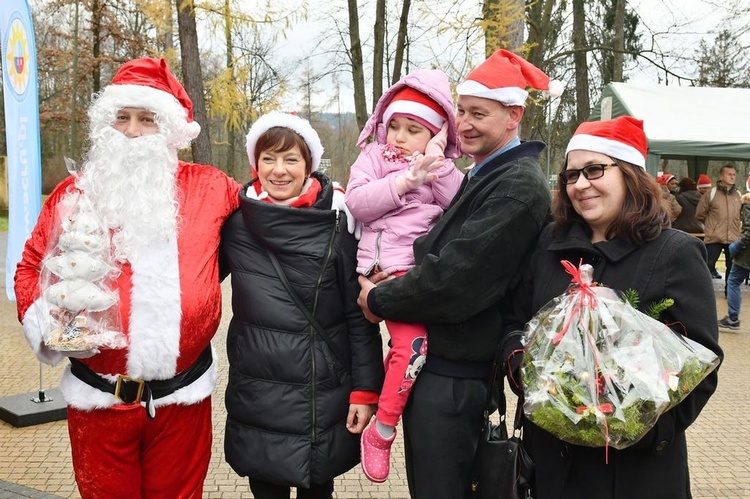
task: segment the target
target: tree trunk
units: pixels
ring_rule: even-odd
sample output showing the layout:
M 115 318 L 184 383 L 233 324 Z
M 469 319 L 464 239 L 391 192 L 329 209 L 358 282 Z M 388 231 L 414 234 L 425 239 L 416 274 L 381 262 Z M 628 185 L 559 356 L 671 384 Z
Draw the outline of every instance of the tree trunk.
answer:
M 374 27 L 373 69 L 373 84 L 372 109 L 374 109 L 383 91 L 383 77 L 385 26 L 385 12 L 386 8 L 385 4 L 386 0 L 376 0 L 376 15 Z
M 532 3 L 529 7 L 527 16 L 528 28 L 528 34 L 525 45 L 529 48 L 527 60 L 537 67 L 543 70 L 547 48 L 546 44 L 549 36 L 551 16 L 557 0 L 539 0 Z M 533 138 L 532 133 L 536 125 L 537 130 L 542 129 L 542 120 L 537 120 L 541 105 L 546 105 L 546 101 L 540 104 L 530 103 L 525 110 L 520 130 L 520 135 L 523 140 L 529 140 Z
M 92 17 L 91 21 L 92 37 L 92 53 L 93 57 L 92 80 L 92 89 L 93 93 L 98 93 L 101 87 L 101 63 L 100 59 L 101 41 L 101 20 L 104 7 L 104 0 L 93 0 L 91 5 Z
M 573 0 L 573 37 L 574 61 L 576 88 L 576 122 L 580 123 L 588 119 L 590 112 L 589 92 L 588 69 L 587 58 L 588 48 L 586 40 L 585 27 L 585 0 Z
M 394 66 L 391 84 L 394 84 L 401 79 L 401 72 L 402 68 L 408 28 L 408 17 L 410 9 L 410 0 L 403 0 L 402 10 L 399 25 L 397 36 L 397 42 L 394 60 Z
M 482 6 L 484 35 L 485 39 L 485 56 L 489 57 L 498 49 L 503 48 L 513 52 L 519 52 L 523 47 L 524 17 L 525 0 L 484 0 Z
M 224 0 L 225 37 L 226 49 L 226 64 L 232 78 L 234 81 L 235 69 L 234 47 L 232 35 L 232 27 L 233 21 L 231 11 L 230 0 Z M 234 126 L 229 125 L 227 130 L 228 138 L 227 171 L 235 178 L 239 178 L 241 166 L 237 160 L 239 147 L 240 135 Z
M 71 72 L 71 80 L 72 86 L 70 96 L 71 100 L 70 107 L 71 116 L 70 129 L 70 137 L 69 150 L 72 157 L 77 159 L 79 152 L 78 141 L 77 118 L 77 90 L 79 77 L 78 70 L 78 62 L 79 52 L 78 48 L 79 32 L 79 1 L 76 0 L 75 4 L 74 19 L 73 46 L 73 52 Z
M 182 74 L 185 88 L 193 104 L 194 120 L 202 126 L 201 133 L 191 144 L 193 161 L 202 164 L 212 165 L 211 144 L 209 130 L 209 125 L 204 98 L 202 70 L 200 59 L 194 8 L 192 0 L 176 0 L 176 5 L 178 12 L 178 28 L 181 52 Z
M 357 0 L 347 0 L 349 17 L 350 53 L 354 91 L 355 113 L 358 127 L 361 129 L 365 126 L 367 119 L 366 98 L 364 80 L 364 72 L 362 50 L 359 28 L 359 18 L 358 13 Z
M 624 24 L 626 0 L 616 0 L 615 13 L 615 19 L 613 45 L 614 56 L 613 71 L 611 81 L 618 82 L 623 82 L 624 51 Z

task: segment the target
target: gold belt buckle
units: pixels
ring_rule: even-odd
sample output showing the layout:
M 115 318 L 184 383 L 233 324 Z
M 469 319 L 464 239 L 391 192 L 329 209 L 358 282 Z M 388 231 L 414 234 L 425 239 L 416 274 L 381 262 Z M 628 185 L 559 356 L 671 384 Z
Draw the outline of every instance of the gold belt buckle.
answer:
M 137 391 L 136 398 L 132 403 L 140 403 L 145 386 L 145 380 L 137 379 L 122 375 L 119 375 L 117 379 L 114 396 L 121 401 L 126 402 L 120 398 L 120 393 L 123 380 L 124 381 L 136 382 L 139 386 Z

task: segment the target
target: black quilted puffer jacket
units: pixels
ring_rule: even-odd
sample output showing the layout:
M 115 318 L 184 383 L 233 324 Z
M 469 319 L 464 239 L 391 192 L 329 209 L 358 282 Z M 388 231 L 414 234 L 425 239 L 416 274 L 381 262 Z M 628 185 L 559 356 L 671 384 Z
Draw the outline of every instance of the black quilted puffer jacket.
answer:
M 241 209 L 228 220 L 223 228 L 220 251 L 222 276 L 231 273 L 233 317 L 229 326 L 227 342 L 229 377 L 225 400 L 228 414 L 225 439 L 225 459 L 239 475 L 285 485 L 307 487 L 312 483 L 323 483 L 351 469 L 359 460 L 359 436 L 349 433 L 345 426 L 351 391 L 356 390 L 379 392 L 383 379 L 382 345 L 379 328 L 366 320 L 356 302 L 359 291 L 356 270 L 356 239 L 348 233 L 344 211 L 331 210 L 333 191 L 331 180 L 317 172 L 312 174 L 322 183 L 322 190 L 315 204 L 308 209 L 275 205 L 249 198 L 245 195 L 248 185 L 240 193 Z M 296 305 L 271 264 L 267 249 L 274 252 L 291 286 L 327 333 L 335 348 L 331 349 Z

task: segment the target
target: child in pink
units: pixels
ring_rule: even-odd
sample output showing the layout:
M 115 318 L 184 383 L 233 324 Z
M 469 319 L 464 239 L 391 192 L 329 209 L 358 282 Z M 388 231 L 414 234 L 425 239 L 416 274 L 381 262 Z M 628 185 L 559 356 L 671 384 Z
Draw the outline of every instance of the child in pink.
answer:
M 454 166 L 451 159 L 460 156 L 450 85 L 447 77 L 442 71 L 417 69 L 385 91 L 357 141 L 362 152 L 352 166 L 345 196 L 346 205 L 362 228 L 358 251 L 358 272 L 366 276 L 381 271 L 400 276 L 415 265 L 412 243 L 433 228 L 458 191 L 464 175 Z M 361 441 L 361 459 L 363 472 L 373 482 L 384 482 L 388 476 L 390 464 L 390 449 L 395 437 L 395 428 L 402 414 L 412 385 L 425 361 L 427 349 L 427 330 L 424 325 L 386 321 L 391 340 L 391 348 L 385 360 L 386 375 L 374 421 L 363 433 Z

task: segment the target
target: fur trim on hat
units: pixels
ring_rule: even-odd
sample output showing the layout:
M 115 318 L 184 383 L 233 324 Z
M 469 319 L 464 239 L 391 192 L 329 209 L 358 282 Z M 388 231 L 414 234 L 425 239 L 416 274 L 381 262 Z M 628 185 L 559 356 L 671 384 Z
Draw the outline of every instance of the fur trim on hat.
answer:
M 311 171 L 316 171 L 319 166 L 324 150 L 323 146 L 317 133 L 307 120 L 293 114 L 274 111 L 260 117 L 251 127 L 247 135 L 246 150 L 248 155 L 250 166 L 254 169 L 258 169 L 254 157 L 255 147 L 260 136 L 271 128 L 276 127 L 281 127 L 291 129 L 302 137 L 310 150 L 312 160 Z
M 200 125 L 193 121 L 188 122 L 188 112 L 172 94 L 143 85 L 113 84 L 108 86 L 97 95 L 88 112 L 90 121 L 90 130 L 92 134 L 106 126 L 113 126 L 117 111 L 124 108 L 140 108 L 149 110 L 155 114 L 160 133 L 166 137 L 169 145 L 177 149 L 181 149 L 189 146 L 191 141 L 197 137 L 201 129 Z

